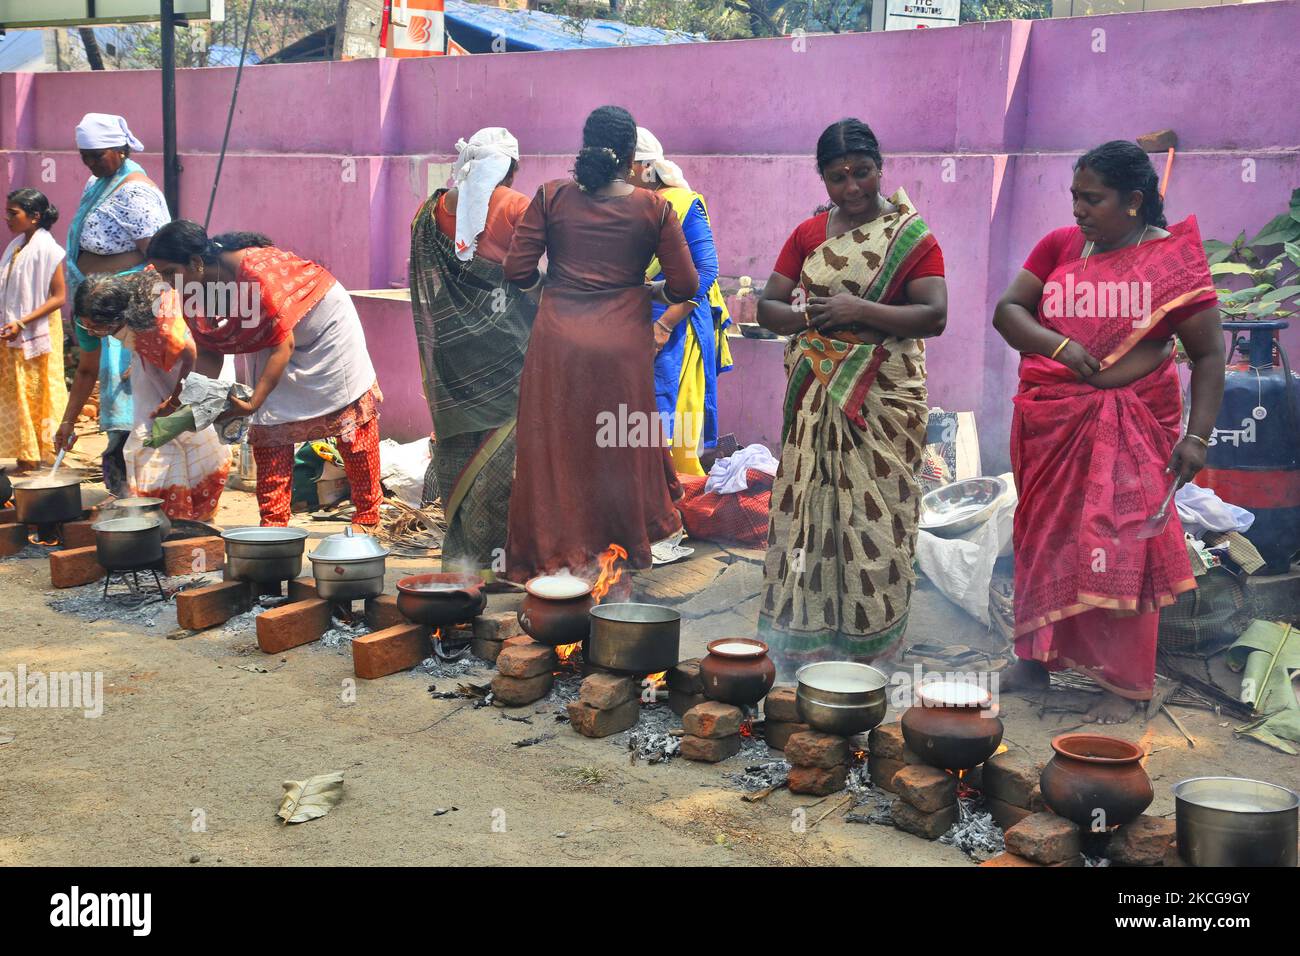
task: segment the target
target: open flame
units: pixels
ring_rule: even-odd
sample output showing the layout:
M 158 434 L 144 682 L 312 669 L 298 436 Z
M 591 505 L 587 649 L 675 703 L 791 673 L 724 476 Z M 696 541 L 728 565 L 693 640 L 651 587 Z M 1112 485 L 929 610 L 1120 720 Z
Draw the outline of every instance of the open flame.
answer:
M 753 717 L 747 714 L 741 722 L 739 732 L 740 736 L 744 738 L 751 738 L 754 736 L 753 727 Z
M 42 524 L 34 526 L 34 531 L 27 536 L 27 541 L 31 544 L 48 547 L 58 547 L 61 543 L 60 525 L 56 524 Z
M 576 662 L 571 659 L 580 651 L 583 642 L 576 642 L 571 644 L 561 645 L 555 647 L 555 652 L 561 667 L 568 666 L 573 666 Z
M 600 603 L 610 590 L 621 578 L 623 574 L 623 568 L 615 567 L 618 561 L 627 559 L 628 553 L 624 548 L 614 542 L 598 558 L 600 574 L 591 592 L 593 598 L 596 604 Z

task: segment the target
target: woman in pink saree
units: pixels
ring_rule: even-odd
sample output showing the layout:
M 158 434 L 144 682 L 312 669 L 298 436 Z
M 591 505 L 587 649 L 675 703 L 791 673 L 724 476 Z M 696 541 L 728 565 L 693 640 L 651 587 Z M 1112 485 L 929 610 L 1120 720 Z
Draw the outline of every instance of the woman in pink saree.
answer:
M 1074 669 L 1091 677 L 1107 692 L 1086 719 L 1115 724 L 1131 717 L 1134 702 L 1149 699 L 1153 692 L 1159 610 L 1195 584 L 1177 516 L 1155 537 L 1140 539 L 1137 532 L 1159 508 L 1172 483 L 1186 483 L 1200 470 L 1222 396 L 1224 356 L 1217 301 L 1194 216 L 1167 226 L 1155 171 L 1145 153 L 1133 142 L 1111 141 L 1085 154 L 1076 164 L 1071 192 L 1076 226 L 1056 230 L 1040 241 L 995 310 L 994 327 L 1022 356 L 1011 433 L 1011 459 L 1019 497 L 1014 528 L 1016 665 L 1002 677 L 1003 690 L 1047 685 L 1049 670 Z M 1187 431 L 1181 438 L 1182 398 L 1174 358 L 1174 335 L 1193 364 Z

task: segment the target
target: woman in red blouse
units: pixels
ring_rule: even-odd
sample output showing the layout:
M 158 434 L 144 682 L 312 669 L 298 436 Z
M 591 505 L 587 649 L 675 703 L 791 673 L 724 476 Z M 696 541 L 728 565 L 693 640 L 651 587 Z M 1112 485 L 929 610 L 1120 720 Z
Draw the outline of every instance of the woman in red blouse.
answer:
M 1136 534 L 1160 506 L 1172 483 L 1186 483 L 1201 469 L 1223 391 L 1224 354 L 1216 296 L 1194 217 L 1167 226 L 1154 168 L 1136 143 L 1113 140 L 1085 154 L 1076 164 L 1071 192 L 1076 226 L 1055 230 L 1039 242 L 995 310 L 994 327 L 1022 356 L 1011 434 L 1011 460 L 1019 497 L 1014 526 L 1016 665 L 1003 676 L 1003 689 L 1046 686 L 1049 671 L 1070 668 L 1090 675 L 1108 692 L 1086 719 L 1102 723 L 1120 723 L 1132 716 L 1134 702 L 1152 697 L 1159 609 L 1195 585 L 1177 518 L 1156 537 L 1140 540 Z M 1187 433 L 1179 440 L 1182 406 L 1172 337 L 1176 336 L 1193 365 Z
M 827 659 L 868 661 L 891 651 L 903 638 L 914 577 L 913 559 L 920 494 L 915 476 L 920 464 L 927 420 L 923 338 L 943 332 L 947 302 L 942 254 L 934 237 L 901 188 L 886 198 L 880 191 L 883 161 L 874 133 L 858 119 L 833 123 L 818 140 L 817 165 L 832 205 L 829 210 L 802 223 L 787 240 L 757 308 L 761 325 L 790 337 L 786 352 L 787 386 L 780 468 L 773 487 L 759 634 L 786 675 L 798 664 Z

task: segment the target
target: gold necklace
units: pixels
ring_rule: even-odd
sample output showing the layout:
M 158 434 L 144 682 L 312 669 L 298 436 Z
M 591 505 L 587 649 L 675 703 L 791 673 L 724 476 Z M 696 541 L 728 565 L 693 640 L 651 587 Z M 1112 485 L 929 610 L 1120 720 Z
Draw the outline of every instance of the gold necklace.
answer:
M 1089 241 L 1085 247 L 1083 264 L 1080 271 L 1085 271 L 1087 266 L 1088 261 L 1095 247 L 1095 242 Z M 1145 225 L 1134 248 L 1139 247 L 1144 240 L 1150 225 Z

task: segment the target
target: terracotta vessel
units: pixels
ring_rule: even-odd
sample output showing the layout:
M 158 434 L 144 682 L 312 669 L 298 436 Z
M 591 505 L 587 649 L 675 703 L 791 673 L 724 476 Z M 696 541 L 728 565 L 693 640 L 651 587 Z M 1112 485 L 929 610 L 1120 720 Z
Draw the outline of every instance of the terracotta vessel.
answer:
M 485 580 L 475 575 L 448 573 L 412 575 L 397 581 L 398 596 L 397 605 L 402 615 L 412 622 L 438 627 L 467 622 L 480 614 L 486 606 L 487 596 L 483 589 Z
M 1004 729 L 1001 720 L 991 713 L 992 699 L 988 691 L 976 684 L 955 682 L 936 682 L 921 687 L 917 692 L 918 703 L 907 710 L 901 718 L 901 728 L 908 747 L 930 765 L 946 770 L 967 770 L 980 764 L 995 752 L 1001 741 Z
M 1051 741 L 1054 755 L 1041 773 L 1040 785 L 1044 800 L 1054 812 L 1088 829 L 1107 829 L 1135 820 L 1152 802 L 1154 793 L 1151 781 L 1141 764 L 1144 753 L 1136 744 L 1106 736 L 1080 733 L 1060 735 Z
M 700 673 L 704 686 L 704 694 L 710 699 L 738 706 L 753 705 L 763 698 L 774 684 L 776 673 L 775 665 L 768 655 L 768 647 L 764 642 L 746 638 L 728 638 L 711 642 L 707 647 L 708 653 L 700 662 Z
M 536 642 L 554 647 L 585 641 L 589 636 L 591 625 L 589 612 L 596 602 L 591 595 L 592 585 L 576 577 L 565 575 L 547 575 L 534 578 L 525 584 L 526 595 L 517 614 L 520 627 Z

